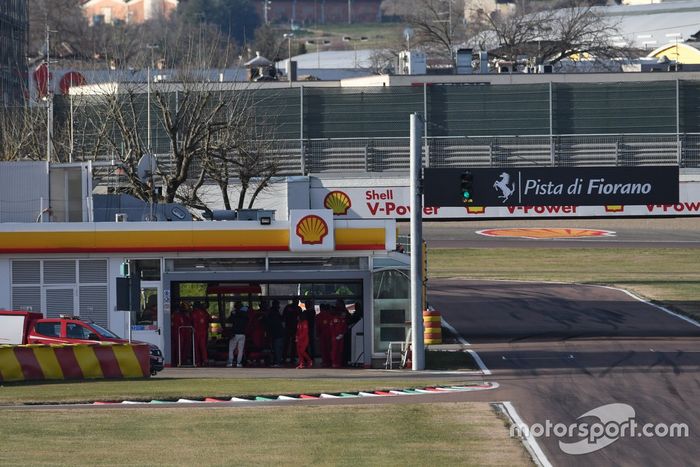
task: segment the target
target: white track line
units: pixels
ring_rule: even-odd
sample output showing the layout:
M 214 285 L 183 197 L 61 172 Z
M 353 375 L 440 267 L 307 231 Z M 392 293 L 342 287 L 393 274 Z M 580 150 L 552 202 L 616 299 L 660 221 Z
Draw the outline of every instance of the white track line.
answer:
M 452 333 L 459 342 L 460 344 L 465 345 L 470 345 L 458 332 L 455 328 L 446 321 L 443 316 L 441 324 Z
M 483 375 L 487 376 L 492 374 L 478 354 L 474 350 L 468 349 L 464 349 L 464 351 L 469 353 L 475 361 L 479 367 Z M 471 345 L 461 336 L 457 330 L 446 321 L 443 316 L 442 321 L 442 325 L 449 330 L 462 345 Z
M 510 401 L 503 401 L 501 404 L 504 409 L 507 416 L 511 419 L 512 423 L 519 428 L 520 433 L 527 433 L 527 436 L 523 436 L 523 442 L 537 464 L 542 467 L 552 467 L 552 465 L 549 461 L 536 440 L 527 428 Z
M 610 286 L 596 285 L 591 286 L 597 287 L 604 288 L 612 290 L 620 291 L 626 294 L 634 299 L 644 303 L 671 315 L 697 327 L 700 327 L 700 323 L 693 319 L 688 317 L 672 311 L 664 307 L 653 303 L 648 300 L 644 299 L 625 289 Z
M 492 373 L 486 366 L 483 361 L 477 353 L 473 350 L 469 349 L 465 349 L 465 351 L 469 353 L 473 358 L 479 367 L 483 375 L 491 375 Z

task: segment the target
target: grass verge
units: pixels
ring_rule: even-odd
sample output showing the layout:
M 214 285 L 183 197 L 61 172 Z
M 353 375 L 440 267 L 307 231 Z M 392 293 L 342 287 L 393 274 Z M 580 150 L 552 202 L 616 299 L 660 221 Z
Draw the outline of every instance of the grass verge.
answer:
M 423 378 L 390 379 L 374 378 L 326 378 L 310 379 L 254 378 L 193 378 L 179 379 L 173 378 L 163 379 L 156 378 L 141 380 L 62 382 L 40 383 L 32 384 L 24 383 L 6 384 L 0 388 L 0 404 L 8 405 L 23 404 L 78 403 L 97 401 L 119 401 L 124 400 L 147 401 L 154 399 L 162 399 L 169 400 L 181 398 L 226 397 L 238 396 L 312 393 L 423 387 L 435 384 L 445 384 L 463 382 L 459 379 L 441 379 L 431 380 Z
M 306 465 L 521 465 L 531 463 L 518 440 L 509 438 L 501 420 L 495 416 L 487 403 L 446 403 L 439 404 L 279 407 L 198 409 L 62 410 L 15 410 L 3 412 L 3 422 L 0 426 L 3 446 L 0 450 L 0 465 L 44 464 L 59 465 L 89 464 L 94 465 Z
M 575 282 L 579 283 L 612 285 L 624 288 L 695 318 L 700 318 L 700 267 L 700 249 L 660 248 L 621 249 L 585 248 L 567 249 L 527 248 L 513 248 L 481 249 L 430 249 L 428 256 L 430 277 L 467 277 L 473 279 L 498 279 Z

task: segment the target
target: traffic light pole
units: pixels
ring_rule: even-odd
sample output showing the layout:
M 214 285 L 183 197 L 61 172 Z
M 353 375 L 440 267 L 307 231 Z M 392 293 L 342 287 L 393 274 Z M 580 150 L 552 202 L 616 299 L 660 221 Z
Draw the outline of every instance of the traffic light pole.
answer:
M 422 297 L 423 272 L 422 257 L 422 190 L 421 175 L 422 163 L 421 136 L 423 124 L 421 115 L 413 112 L 410 116 L 410 231 L 411 290 L 410 294 L 412 329 L 412 370 L 425 370 L 425 351 L 423 338 Z

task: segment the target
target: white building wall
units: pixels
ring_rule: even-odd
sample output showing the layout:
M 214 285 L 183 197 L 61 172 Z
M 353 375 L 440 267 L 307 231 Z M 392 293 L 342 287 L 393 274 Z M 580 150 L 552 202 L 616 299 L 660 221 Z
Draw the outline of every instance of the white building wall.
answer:
M 49 206 L 48 183 L 48 174 L 46 162 L 22 162 L 2 162 L 0 170 L 0 222 L 19 222 L 34 223 L 42 211 Z M 43 220 L 48 221 L 48 216 L 44 215 Z

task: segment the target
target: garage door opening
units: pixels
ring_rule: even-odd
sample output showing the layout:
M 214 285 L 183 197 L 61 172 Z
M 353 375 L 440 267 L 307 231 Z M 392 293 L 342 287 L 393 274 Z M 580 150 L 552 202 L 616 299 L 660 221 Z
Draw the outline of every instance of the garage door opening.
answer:
M 316 366 L 362 366 L 364 353 L 363 288 L 361 280 L 337 281 L 324 281 L 237 282 L 189 281 L 174 281 L 170 283 L 171 307 L 171 362 L 173 366 L 210 366 L 221 367 L 238 362 L 238 338 L 231 348 L 233 336 L 240 333 L 245 336 L 241 364 L 249 367 L 298 366 L 296 347 L 297 325 L 300 319 L 308 320 L 309 338 L 308 351 Z M 335 355 L 328 355 L 328 348 L 335 351 Z M 234 318 L 239 313 L 244 318 Z M 232 362 L 231 349 L 234 354 Z

